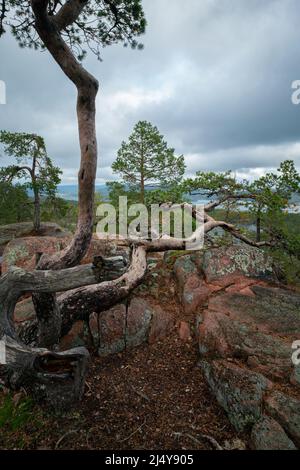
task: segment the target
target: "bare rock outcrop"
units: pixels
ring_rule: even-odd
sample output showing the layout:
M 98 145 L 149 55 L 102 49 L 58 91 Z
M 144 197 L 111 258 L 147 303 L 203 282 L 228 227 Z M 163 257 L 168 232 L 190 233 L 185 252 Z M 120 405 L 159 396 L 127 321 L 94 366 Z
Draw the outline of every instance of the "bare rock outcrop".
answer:
M 208 250 L 201 253 L 190 253 L 177 257 L 173 270 L 173 280 L 165 274 L 171 256 L 165 257 L 165 262 L 155 259 L 149 265 L 150 285 L 146 283 L 140 291 L 134 291 L 126 301 L 100 313 L 91 315 L 88 320 L 80 319 L 73 324 L 71 329 L 64 331 L 60 346 L 64 349 L 87 346 L 102 357 L 136 347 L 146 342 L 152 343 L 167 335 L 177 325 L 179 339 L 188 343 L 196 330 L 200 359 L 199 365 L 213 395 L 226 412 L 230 421 L 238 432 L 251 432 L 251 447 L 258 449 L 292 449 L 300 447 L 300 367 L 292 362 L 293 342 L 300 339 L 300 294 L 278 284 L 269 256 L 256 249 L 235 246 Z M 26 325 L 25 331 L 34 338 L 36 327 L 33 306 L 29 298 L 18 303 L 15 313 L 15 320 L 18 331 L 22 331 L 22 325 Z M 88 257 L 98 256 L 100 248 L 103 255 L 110 254 L 110 246 L 99 245 L 95 239 Z M 25 261 L 30 268 L 37 248 L 35 244 Z M 169 300 L 162 303 L 158 293 L 159 287 Z

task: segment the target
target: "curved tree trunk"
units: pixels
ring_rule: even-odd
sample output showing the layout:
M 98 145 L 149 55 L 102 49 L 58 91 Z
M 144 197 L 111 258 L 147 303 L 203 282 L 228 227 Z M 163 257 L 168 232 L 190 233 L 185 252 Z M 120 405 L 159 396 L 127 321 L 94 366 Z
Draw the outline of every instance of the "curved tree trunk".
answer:
M 51 256 L 42 256 L 36 269 L 61 269 L 78 265 L 87 251 L 92 237 L 93 223 L 93 208 L 97 162 L 97 146 L 95 116 L 96 111 L 95 102 L 98 89 L 98 81 L 82 67 L 60 35 L 58 24 L 53 21 L 47 14 L 48 0 L 31 0 L 32 6 L 36 21 L 36 29 L 41 39 L 55 60 L 66 75 L 75 85 L 78 93 L 77 102 L 77 112 L 81 159 L 78 177 L 78 203 L 79 211 L 76 232 L 70 244 L 64 251 Z M 60 334 L 61 318 L 55 295 L 35 294 L 33 299 L 39 323 L 40 346 L 52 348 L 58 342 Z
M 97 89 L 90 84 L 88 79 L 88 85 L 79 88 L 78 92 L 77 109 L 79 134 L 81 153 L 81 163 L 78 176 L 79 198 L 78 206 L 79 210 L 77 226 L 75 234 L 71 242 L 64 251 L 52 256 L 43 256 L 38 263 L 37 269 L 61 269 L 78 265 L 88 250 L 92 236 L 93 226 L 93 208 L 97 162 L 97 146 L 95 124 L 95 102 Z M 61 315 L 57 304 L 55 295 L 47 294 L 33 294 L 33 300 L 39 324 L 39 346 L 50 348 L 57 344 L 59 340 L 61 327 Z

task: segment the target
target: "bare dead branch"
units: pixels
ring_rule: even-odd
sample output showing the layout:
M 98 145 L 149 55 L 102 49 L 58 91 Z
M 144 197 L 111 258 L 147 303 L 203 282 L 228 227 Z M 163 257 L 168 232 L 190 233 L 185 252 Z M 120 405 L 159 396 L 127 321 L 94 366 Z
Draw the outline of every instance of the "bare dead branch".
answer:
M 98 257 L 94 264 L 57 271 L 39 271 L 27 272 L 22 269 L 14 267 L 0 279 L 0 339 L 5 342 L 6 354 L 6 361 L 5 368 L 9 385 L 14 388 L 23 385 L 27 387 L 39 398 L 49 399 L 52 405 L 64 407 L 81 397 L 83 393 L 89 354 L 85 348 L 79 348 L 57 353 L 44 348 L 33 348 L 21 343 L 16 334 L 13 316 L 16 303 L 24 292 L 56 292 L 66 289 L 71 289 L 86 284 L 102 282 L 114 276 L 119 276 L 124 270 L 124 260 L 117 257 L 106 259 Z
M 94 312 L 99 313 L 110 308 L 126 298 L 143 280 L 147 270 L 147 255 L 144 246 L 135 246 L 133 250 L 129 269 L 122 276 L 117 279 L 99 284 L 83 287 L 66 292 L 60 295 L 57 299 L 62 318 L 62 332 L 67 332 L 77 319 L 88 319 L 90 314 Z

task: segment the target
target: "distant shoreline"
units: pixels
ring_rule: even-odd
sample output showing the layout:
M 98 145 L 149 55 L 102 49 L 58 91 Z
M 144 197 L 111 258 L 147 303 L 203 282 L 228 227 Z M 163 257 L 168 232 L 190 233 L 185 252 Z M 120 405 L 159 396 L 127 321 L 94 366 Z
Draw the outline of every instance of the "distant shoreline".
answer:
M 65 200 L 69 202 L 78 203 L 78 185 L 59 185 L 57 192 L 58 196 Z M 95 191 L 101 193 L 104 198 L 108 198 L 108 192 L 106 184 L 100 184 L 95 186 Z M 203 196 L 200 200 L 197 196 L 189 196 L 193 204 L 203 204 L 207 203 L 208 199 Z M 292 213 L 300 214 L 300 200 L 295 202 L 295 208 L 290 208 L 289 212 Z

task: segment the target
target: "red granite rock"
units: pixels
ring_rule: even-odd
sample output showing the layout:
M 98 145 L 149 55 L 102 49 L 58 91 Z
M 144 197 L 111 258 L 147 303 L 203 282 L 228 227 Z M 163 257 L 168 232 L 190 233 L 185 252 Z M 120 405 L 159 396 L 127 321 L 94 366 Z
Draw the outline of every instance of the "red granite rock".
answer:
M 274 390 L 274 392 L 266 397 L 264 402 L 265 404 L 266 412 L 279 423 L 286 432 L 297 446 L 300 447 L 300 401 L 292 397 Z
M 9 267 L 13 265 L 20 267 L 26 270 L 34 270 L 37 263 L 37 254 L 40 253 L 53 254 L 63 249 L 67 244 L 70 239 L 68 238 L 61 238 L 45 236 L 46 237 L 32 237 L 20 238 L 11 240 L 4 250 L 2 262 L 2 274 L 8 271 Z
M 14 265 L 28 270 L 32 270 L 35 268 L 37 261 L 37 254 L 42 253 L 51 255 L 65 248 L 72 238 L 69 237 L 39 236 L 12 239 L 5 248 L 3 255 L 1 268 L 3 273 L 7 272 L 9 266 Z M 119 247 L 113 243 L 93 237 L 87 253 L 80 263 L 83 264 L 87 264 L 92 263 L 95 256 L 105 256 L 107 257 L 117 255 L 128 256 L 128 249 L 123 247 Z
M 238 283 L 241 276 L 245 276 L 254 279 L 258 279 L 272 281 L 276 279 L 273 269 L 273 261 L 264 251 L 245 245 L 231 245 L 213 249 L 204 252 L 202 268 L 207 282 L 209 283 L 221 285 L 224 287 L 234 283 Z
M 206 303 L 212 291 L 217 290 L 216 288 L 211 289 L 207 284 L 199 272 L 199 270 L 194 255 L 185 255 L 177 260 L 174 266 L 174 273 L 178 288 L 178 293 L 180 301 L 186 314 L 195 313 L 198 309 Z
M 174 317 L 171 313 L 164 310 L 158 305 L 153 306 L 152 316 L 149 334 L 148 338 L 148 342 L 151 344 L 164 337 L 168 335 L 168 334 L 172 329 L 174 325 Z
M 191 340 L 191 331 L 190 326 L 187 322 L 183 321 L 182 320 L 179 324 L 178 332 L 181 340 L 186 342 Z
M 294 444 L 289 438 L 281 426 L 273 419 L 267 416 L 263 416 L 253 427 L 251 433 L 251 441 L 252 447 L 256 450 L 297 450 Z
M 98 352 L 100 356 L 106 356 L 115 353 L 120 352 L 124 350 L 126 345 L 125 339 L 126 317 L 126 306 L 123 304 L 118 304 L 110 309 L 99 314 L 99 345 Z
M 220 405 L 224 408 L 228 415 L 229 419 L 237 431 L 241 431 L 253 424 L 261 417 L 263 398 L 265 394 L 272 389 L 272 383 L 262 375 L 224 360 L 214 360 L 212 361 L 200 361 L 199 365 L 209 385 L 212 392 Z
M 68 334 L 63 337 L 60 342 L 60 346 L 61 350 L 65 350 L 85 345 L 84 332 L 84 322 L 82 321 L 76 321 L 73 325 L 71 329 L 68 333 Z
M 153 308 L 145 299 L 138 297 L 134 297 L 131 301 L 128 307 L 127 313 L 126 332 L 126 347 L 131 348 L 140 345 L 148 339 L 150 329 L 150 325 L 153 313 Z

